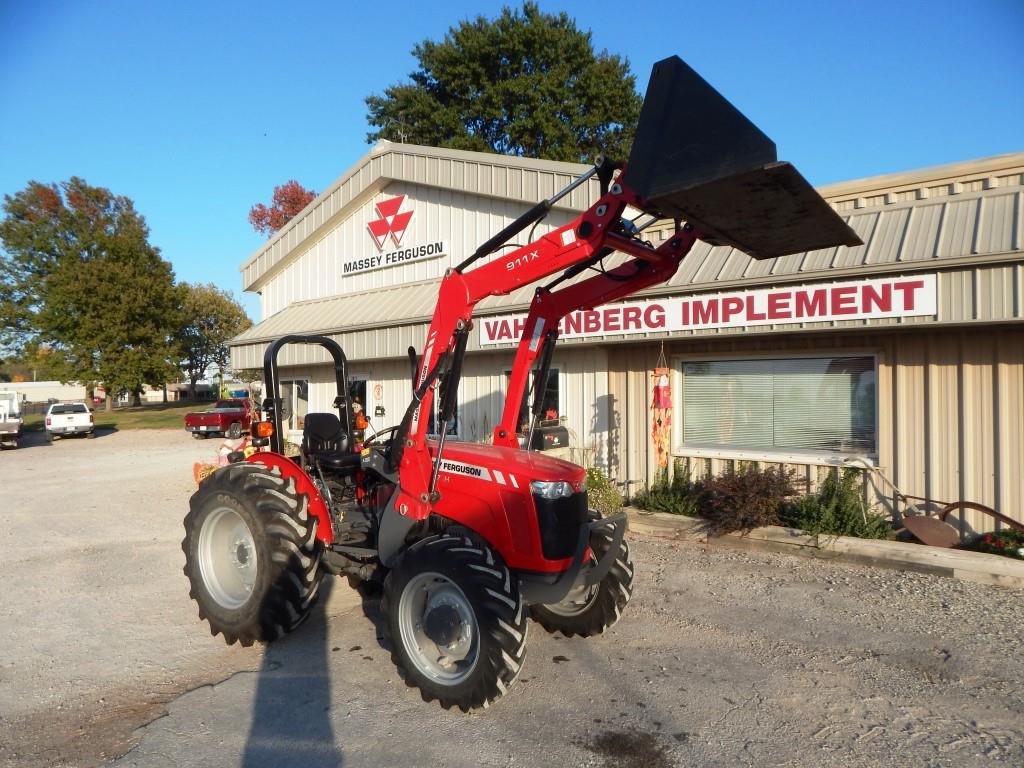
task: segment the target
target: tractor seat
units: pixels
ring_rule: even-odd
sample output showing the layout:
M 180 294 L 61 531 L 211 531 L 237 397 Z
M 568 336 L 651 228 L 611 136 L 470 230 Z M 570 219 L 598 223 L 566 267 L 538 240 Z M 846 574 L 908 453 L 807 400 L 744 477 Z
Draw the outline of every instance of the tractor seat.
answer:
M 347 433 L 343 430 L 340 419 L 334 413 L 311 413 L 306 416 L 303 429 L 302 453 L 309 461 L 318 463 L 322 468 L 338 471 L 352 471 L 360 467 L 360 455 L 349 450 Z

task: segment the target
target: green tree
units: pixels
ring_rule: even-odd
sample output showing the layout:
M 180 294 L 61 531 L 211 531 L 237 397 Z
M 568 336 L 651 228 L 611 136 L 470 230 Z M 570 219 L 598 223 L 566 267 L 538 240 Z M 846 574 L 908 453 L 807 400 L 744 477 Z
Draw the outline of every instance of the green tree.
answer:
M 481 16 L 451 28 L 441 42 L 426 40 L 413 48 L 420 67 L 410 75 L 412 83 L 389 86 L 382 95 L 368 96 L 368 123 L 378 129 L 368 134 L 368 142 L 383 138 L 433 146 L 457 148 L 563 161 L 588 161 L 601 152 L 618 159 L 627 158 L 642 101 L 626 58 L 594 51 L 590 32 L 581 31 L 567 14 L 543 14 L 534 2 L 524 2 L 521 11 L 505 7 L 495 21 Z
M 225 371 L 229 361 L 228 341 L 252 325 L 240 303 L 228 292 L 219 289 L 211 284 L 184 284 L 179 286 L 184 321 L 177 335 L 181 369 L 189 382 L 189 397 L 195 399 L 197 381 L 205 376 L 211 365 Z
M 162 384 L 173 369 L 175 360 L 174 330 L 180 325 L 178 295 L 171 266 L 149 242 L 149 229 L 130 199 L 74 177 L 58 185 L 30 182 L 24 190 L 3 199 L 4 218 L 0 223 L 0 320 L 4 320 L 3 345 L 26 351 L 44 344 L 52 351 L 52 367 L 62 381 L 80 381 L 90 388 L 101 381 L 107 393 L 107 409 L 112 408 L 112 394 L 129 391 L 137 400 L 145 384 Z

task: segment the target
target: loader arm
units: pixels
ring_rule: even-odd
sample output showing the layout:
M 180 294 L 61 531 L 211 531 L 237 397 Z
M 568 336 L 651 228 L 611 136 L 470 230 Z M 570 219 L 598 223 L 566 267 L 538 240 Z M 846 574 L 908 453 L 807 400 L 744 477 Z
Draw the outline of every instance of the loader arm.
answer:
M 555 292 L 543 287 L 535 293 L 511 370 L 502 418 L 494 431 L 494 444 L 518 448 L 517 423 L 521 403 L 528 384 L 529 372 L 547 343 L 553 344 L 558 332 L 558 324 L 568 313 L 582 309 L 590 309 L 625 297 L 671 279 L 699 236 L 691 227 L 678 231 L 655 251 L 666 259 L 656 263 L 636 257 L 607 272 L 602 272 Z

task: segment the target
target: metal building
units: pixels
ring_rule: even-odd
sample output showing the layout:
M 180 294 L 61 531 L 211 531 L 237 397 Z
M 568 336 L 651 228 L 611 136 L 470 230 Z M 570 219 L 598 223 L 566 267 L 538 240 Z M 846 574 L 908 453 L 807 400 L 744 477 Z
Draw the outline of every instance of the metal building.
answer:
M 566 317 L 545 403 L 571 430 L 577 461 L 599 465 L 621 483 L 648 482 L 666 461 L 696 476 L 717 472 L 738 461 L 794 466 L 813 485 L 825 470 L 856 457 L 879 468 L 878 501 L 891 506 L 890 480 L 905 493 L 946 501 L 965 499 L 985 504 L 1021 521 L 1024 515 L 1024 153 L 830 185 L 819 190 L 865 242 L 863 246 L 834 248 L 758 262 L 733 249 L 698 243 L 671 282 L 617 305 Z M 379 429 L 397 422 L 410 397 L 407 347 L 422 348 L 441 276 L 495 232 L 584 171 L 584 166 L 381 142 L 242 265 L 243 287 L 262 296 L 262 320 L 232 342 L 232 368 L 258 368 L 267 342 L 284 333 L 323 333 L 338 339 L 351 361 L 351 389 Z M 498 419 L 520 320 L 532 296 L 532 287 L 480 303 L 460 390 L 456 437 L 465 440 L 486 440 Z M 282 356 L 291 427 L 299 429 L 305 412 L 329 409 L 334 396 L 332 375 L 319 348 L 293 348 Z M 540 224 L 535 235 L 565 224 L 598 196 L 597 182 L 576 190 Z M 672 408 L 652 413 L 652 386 L 670 384 Z M 961 522 L 966 531 L 992 526 L 973 512 Z M 651 436 L 654 418 L 662 419 L 660 451 Z M 657 242 L 667 231 L 650 230 L 647 236 Z

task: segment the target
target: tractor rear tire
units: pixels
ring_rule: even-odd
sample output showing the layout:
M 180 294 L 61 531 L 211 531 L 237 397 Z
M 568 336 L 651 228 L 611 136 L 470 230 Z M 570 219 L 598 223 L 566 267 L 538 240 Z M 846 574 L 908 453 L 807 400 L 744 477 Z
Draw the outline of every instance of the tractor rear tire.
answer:
M 528 631 L 528 611 L 519 593 L 517 581 L 499 557 L 489 546 L 468 536 L 445 534 L 424 539 L 407 550 L 385 581 L 381 605 L 386 637 L 390 643 L 392 659 L 408 686 L 418 688 L 424 701 L 436 700 L 446 709 L 456 706 L 465 712 L 487 706 L 507 692 L 522 670 Z
M 530 606 L 531 616 L 550 633 L 559 632 L 567 637 L 577 636 L 586 637 L 602 634 L 618 621 L 632 594 L 632 585 L 634 570 L 627 543 L 623 540 L 608 574 L 596 585 L 589 588 L 583 587 L 572 592 L 560 603 L 549 605 L 534 604 Z M 614 542 L 612 536 L 602 531 L 592 534 L 590 545 L 598 560 L 605 555 Z
M 181 545 L 187 559 L 183 570 L 190 583 L 190 595 L 198 604 L 200 618 L 208 621 L 213 635 L 221 633 L 228 644 L 252 645 L 255 641 L 269 642 L 293 631 L 307 618 L 317 598 L 322 575 L 321 562 L 323 545 L 315 536 L 319 520 L 308 512 L 308 496 L 296 492 L 294 479 L 283 479 L 279 469 L 251 463 L 238 463 L 217 470 L 204 479 L 190 501 L 190 510 L 184 520 L 185 537 Z

